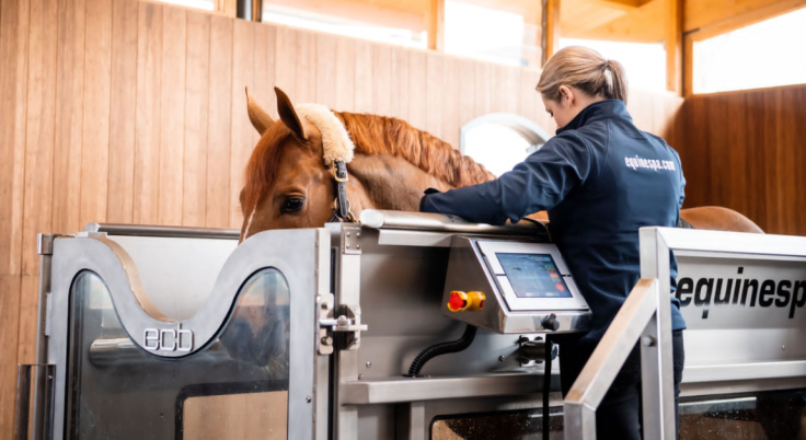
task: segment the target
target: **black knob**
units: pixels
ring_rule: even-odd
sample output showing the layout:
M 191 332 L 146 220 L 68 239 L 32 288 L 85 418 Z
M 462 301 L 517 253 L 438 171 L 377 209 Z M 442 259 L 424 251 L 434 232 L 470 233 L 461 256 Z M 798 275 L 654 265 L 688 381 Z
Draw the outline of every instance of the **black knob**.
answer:
M 553 313 L 546 317 L 541 320 L 541 325 L 545 330 L 556 331 L 560 328 L 560 324 L 557 319 L 556 315 Z

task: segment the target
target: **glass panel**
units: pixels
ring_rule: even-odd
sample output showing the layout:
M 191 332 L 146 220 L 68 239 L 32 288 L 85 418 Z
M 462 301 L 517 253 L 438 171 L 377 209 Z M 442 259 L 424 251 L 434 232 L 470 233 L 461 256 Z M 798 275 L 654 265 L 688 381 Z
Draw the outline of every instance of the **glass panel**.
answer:
M 679 412 L 680 440 L 719 440 L 723 439 L 738 440 L 799 440 L 806 436 L 806 418 L 803 413 L 806 408 L 806 391 L 783 391 L 781 392 L 765 393 L 754 396 L 734 397 L 711 396 L 680 403 Z
M 490 414 L 459 415 L 435 418 L 431 426 L 431 440 L 542 440 L 542 408 L 533 410 Z M 550 440 L 563 440 L 561 408 L 551 408 L 550 415 Z
M 207 348 L 184 359 L 167 360 L 153 356 L 132 343 L 119 321 L 105 285 L 96 275 L 85 271 L 76 278 L 71 291 L 70 344 L 68 366 L 68 417 L 66 431 L 70 439 L 177 439 L 264 438 L 287 439 L 290 318 L 288 284 L 282 273 L 274 269 L 264 269 L 251 277 L 241 290 L 234 310 L 220 337 Z
M 523 161 L 534 149 L 526 139 L 513 129 L 499 124 L 491 123 L 486 123 L 475 127 L 467 132 L 464 137 L 464 143 L 462 147 L 462 152 L 471 157 L 477 162 L 482 164 L 489 171 L 497 176 L 501 175 L 513 169 L 515 165 Z
M 708 93 L 806 83 L 806 60 L 800 47 L 806 39 L 806 8 L 785 15 L 765 21 L 720 36 L 693 43 L 693 93 Z
M 654 91 L 666 91 L 666 53 L 663 43 L 650 44 L 576 39 L 560 38 L 560 48 L 572 46 L 584 46 L 595 50 L 608 59 L 616 60 L 624 66 L 628 83 L 630 89 L 638 89 Z

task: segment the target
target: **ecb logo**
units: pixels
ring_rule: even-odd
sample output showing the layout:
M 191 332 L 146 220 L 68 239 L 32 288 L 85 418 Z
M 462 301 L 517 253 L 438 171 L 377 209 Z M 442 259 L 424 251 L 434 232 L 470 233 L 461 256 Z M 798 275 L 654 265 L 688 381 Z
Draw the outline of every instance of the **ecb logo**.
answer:
M 171 328 L 162 329 L 152 328 L 146 328 L 144 331 L 144 342 L 143 347 L 148 350 L 153 351 L 170 351 L 189 352 L 193 349 L 194 343 L 194 335 L 191 329 L 182 329 L 181 323 L 175 329 Z

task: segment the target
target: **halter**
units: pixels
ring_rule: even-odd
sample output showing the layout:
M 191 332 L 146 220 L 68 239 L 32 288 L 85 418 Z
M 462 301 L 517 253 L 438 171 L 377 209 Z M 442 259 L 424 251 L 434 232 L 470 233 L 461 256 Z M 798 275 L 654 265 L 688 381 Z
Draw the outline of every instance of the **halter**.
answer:
M 331 218 L 327 222 L 347 222 L 358 223 L 356 216 L 352 213 L 350 203 L 347 197 L 346 185 L 349 178 L 346 165 L 352 160 L 355 147 L 347 132 L 346 128 L 333 112 L 326 107 L 318 104 L 301 104 L 295 108 L 298 114 L 307 118 L 322 134 L 323 154 L 323 163 L 330 169 L 334 182 L 334 199 Z
M 333 205 L 332 214 L 327 223 L 336 222 L 345 222 L 358 223 L 358 220 L 351 210 L 350 202 L 347 197 L 346 188 L 346 184 L 349 178 L 345 161 L 335 159 L 334 164 L 331 168 L 333 178 L 335 183 L 334 187 L 335 197 Z

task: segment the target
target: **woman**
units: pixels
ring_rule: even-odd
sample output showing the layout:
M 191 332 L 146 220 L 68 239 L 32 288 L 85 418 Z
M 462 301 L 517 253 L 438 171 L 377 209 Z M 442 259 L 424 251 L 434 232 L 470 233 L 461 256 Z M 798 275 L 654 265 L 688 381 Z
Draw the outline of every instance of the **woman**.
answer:
M 515 223 L 525 216 L 543 210 L 548 210 L 551 232 L 593 314 L 592 327 L 586 335 L 559 340 L 562 390 L 566 394 L 640 276 L 639 245 L 639 228 L 645 226 L 676 226 L 684 196 L 685 181 L 678 155 L 662 138 L 637 130 L 626 108 L 627 86 L 622 66 L 618 62 L 607 60 L 593 50 L 581 47 L 569 47 L 558 52 L 547 63 L 537 86 L 547 111 L 557 122 L 557 135 L 510 172 L 491 182 L 441 193 L 429 189 L 421 202 L 421 211 L 452 214 L 474 222 L 502 224 L 509 220 Z M 636 346 L 597 411 L 597 439 L 641 440 L 640 413 L 640 353 Z M 682 331 L 685 327 L 677 299 L 672 297 L 672 315 L 675 397 L 677 402 L 684 360 Z M 672 257 L 672 285 L 675 289 L 676 263 Z

